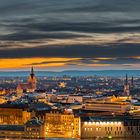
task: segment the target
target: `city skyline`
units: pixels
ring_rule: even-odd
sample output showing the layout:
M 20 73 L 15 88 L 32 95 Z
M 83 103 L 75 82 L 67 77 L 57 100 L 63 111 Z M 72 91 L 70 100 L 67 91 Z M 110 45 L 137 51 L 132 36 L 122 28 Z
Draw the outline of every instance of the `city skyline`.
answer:
M 140 69 L 140 30 L 140 20 L 139 16 L 140 8 L 140 1 L 136 0 L 132 1 L 133 0 L 109 0 L 105 2 L 102 0 L 70 0 L 72 1 L 64 0 L 59 1 L 57 0 L 26 0 L 22 1 L 16 0 L 1 0 L 0 10 L 0 70 L 7 70 L 28 69 L 32 66 L 38 69 L 49 70 L 80 70 L 125 69 Z

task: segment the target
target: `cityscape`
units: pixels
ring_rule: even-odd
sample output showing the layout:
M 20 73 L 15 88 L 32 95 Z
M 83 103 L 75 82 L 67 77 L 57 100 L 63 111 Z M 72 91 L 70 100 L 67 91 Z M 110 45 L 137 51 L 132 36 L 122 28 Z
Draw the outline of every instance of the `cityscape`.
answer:
M 140 140 L 140 0 L 0 0 L 0 140 L 92 140 Z
M 97 139 L 101 139 L 105 138 L 109 139 L 116 138 L 130 138 L 135 139 L 140 137 L 140 77 L 130 77 L 126 74 L 127 75 L 121 77 L 101 76 L 68 76 L 66 75 L 58 77 L 52 76 L 37 77 L 35 73 L 34 67 L 32 67 L 28 77 L 18 77 L 0 78 L 0 83 L 0 138 L 11 139 L 9 138 L 18 139 L 37 139 L 54 138 L 58 138 Z

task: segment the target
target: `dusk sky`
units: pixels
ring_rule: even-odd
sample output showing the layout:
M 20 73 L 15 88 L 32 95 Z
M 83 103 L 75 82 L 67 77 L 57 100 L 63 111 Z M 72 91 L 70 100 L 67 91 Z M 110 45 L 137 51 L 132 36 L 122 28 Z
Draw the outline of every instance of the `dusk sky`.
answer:
M 51 70 L 55 71 L 64 70 L 97 70 L 110 69 L 108 70 L 117 69 L 140 69 L 140 0 L 0 0 L 0 70 L 28 69 L 33 66 L 41 70 Z

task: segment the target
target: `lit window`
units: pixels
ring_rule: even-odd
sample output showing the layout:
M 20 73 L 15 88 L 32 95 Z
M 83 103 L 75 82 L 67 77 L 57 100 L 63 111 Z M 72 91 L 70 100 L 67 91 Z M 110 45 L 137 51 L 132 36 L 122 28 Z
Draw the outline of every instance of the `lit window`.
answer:
M 97 127 L 96 130 L 97 131 L 100 129 Z

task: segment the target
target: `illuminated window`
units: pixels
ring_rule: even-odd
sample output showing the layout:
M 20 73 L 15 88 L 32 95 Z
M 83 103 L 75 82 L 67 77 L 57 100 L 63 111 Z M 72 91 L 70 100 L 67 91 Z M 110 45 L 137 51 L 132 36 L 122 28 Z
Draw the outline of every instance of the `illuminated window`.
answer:
M 97 126 L 96 131 L 99 131 L 99 128 Z

